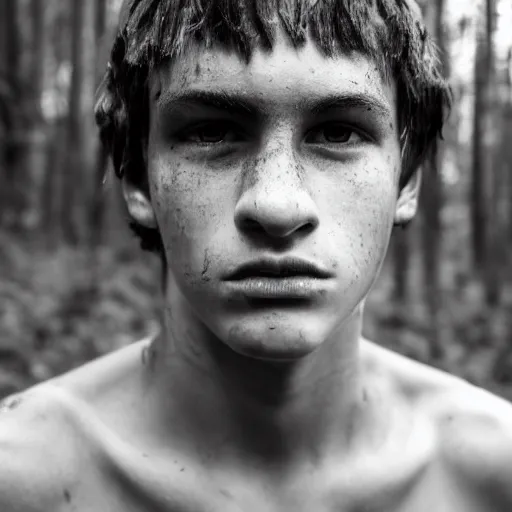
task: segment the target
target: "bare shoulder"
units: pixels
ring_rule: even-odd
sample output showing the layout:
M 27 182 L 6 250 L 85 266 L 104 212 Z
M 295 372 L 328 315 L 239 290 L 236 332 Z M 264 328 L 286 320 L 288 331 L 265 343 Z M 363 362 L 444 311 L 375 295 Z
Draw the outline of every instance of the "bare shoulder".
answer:
M 435 415 L 439 429 L 440 446 L 442 450 L 442 456 L 447 466 L 485 502 L 491 504 L 496 512 L 512 510 L 512 404 L 504 399 L 462 380 L 460 385 L 453 389 L 438 401 L 437 405 L 432 405 L 432 411 Z
M 0 511 L 5 512 L 42 512 L 59 510 L 59 503 L 66 501 L 68 489 L 78 477 L 76 461 L 79 451 L 78 440 L 72 433 L 65 399 L 60 391 L 49 386 L 40 386 L 6 398 L 0 404 Z
M 409 402 L 415 410 L 433 426 L 438 440 L 437 452 L 440 464 L 476 502 L 482 503 L 484 509 L 507 512 L 512 511 L 512 404 L 506 400 L 499 397 L 462 379 L 435 368 L 418 362 L 401 355 L 371 344 L 369 352 L 375 355 L 389 374 L 399 394 Z
M 143 400 L 136 401 L 140 394 L 140 369 L 148 339 L 113 352 L 46 382 L 0 401 L 0 512 L 56 512 L 69 509 L 70 503 L 87 502 L 102 484 L 107 471 L 117 468 L 116 464 L 132 459 L 134 446 L 140 441 L 140 431 L 132 425 L 143 415 L 135 404 L 139 405 Z

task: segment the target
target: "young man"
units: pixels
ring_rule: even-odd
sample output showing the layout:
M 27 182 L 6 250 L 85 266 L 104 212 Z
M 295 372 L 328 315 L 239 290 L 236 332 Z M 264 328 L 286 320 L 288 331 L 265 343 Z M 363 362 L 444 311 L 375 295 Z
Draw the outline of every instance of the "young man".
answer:
M 383 262 L 393 225 L 408 223 L 415 214 L 420 181 L 419 166 L 440 132 L 449 101 L 448 88 L 438 73 L 436 56 L 414 7 L 402 0 L 251 1 L 247 0 L 131 0 L 125 8 L 97 112 L 104 142 L 108 143 L 135 228 L 145 247 L 161 252 L 168 268 L 163 331 L 153 340 L 141 341 L 7 400 L 0 418 L 0 511 L 109 511 L 496 512 L 512 510 L 512 407 L 506 402 L 456 378 L 386 350 L 361 337 L 364 302 Z

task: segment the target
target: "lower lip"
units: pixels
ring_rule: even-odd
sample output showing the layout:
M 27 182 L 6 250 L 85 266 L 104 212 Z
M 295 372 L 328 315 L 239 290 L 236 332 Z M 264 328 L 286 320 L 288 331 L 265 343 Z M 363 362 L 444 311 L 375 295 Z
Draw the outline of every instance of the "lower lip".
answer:
M 325 289 L 325 279 L 302 276 L 276 278 L 268 277 L 254 277 L 238 280 L 228 281 L 228 285 L 234 293 L 250 298 L 271 299 L 308 299 L 318 294 Z

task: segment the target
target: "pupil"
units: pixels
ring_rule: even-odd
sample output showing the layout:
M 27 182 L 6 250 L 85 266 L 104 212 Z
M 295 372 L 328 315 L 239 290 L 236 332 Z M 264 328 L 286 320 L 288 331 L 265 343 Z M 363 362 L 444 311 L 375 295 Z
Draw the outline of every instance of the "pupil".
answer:
M 325 130 L 325 135 L 326 139 L 330 142 L 346 142 L 350 137 L 350 132 L 347 128 L 341 127 L 334 127 Z
M 206 142 L 217 142 L 223 139 L 227 131 L 221 127 L 212 126 L 203 128 L 202 133 L 202 139 Z

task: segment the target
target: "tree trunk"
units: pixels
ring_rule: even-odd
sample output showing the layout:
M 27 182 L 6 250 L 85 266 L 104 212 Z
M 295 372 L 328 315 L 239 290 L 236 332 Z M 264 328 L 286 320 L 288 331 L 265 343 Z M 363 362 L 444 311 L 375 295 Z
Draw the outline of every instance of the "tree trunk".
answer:
M 77 245 L 84 242 L 88 239 L 88 226 L 87 207 L 92 192 L 91 171 L 93 166 L 94 148 L 93 136 L 94 130 L 93 108 L 94 88 L 95 83 L 94 60 L 96 49 L 94 29 L 95 15 L 95 2 L 78 0 L 72 0 L 72 71 L 69 101 L 68 130 L 68 151 L 64 176 L 63 191 L 63 208 L 61 212 L 61 218 L 65 240 L 72 245 Z
M 499 199 L 501 184 L 501 173 L 495 157 L 498 142 L 497 113 L 497 100 L 498 94 L 494 45 L 493 41 L 495 26 L 496 7 L 495 0 L 486 0 L 484 50 L 485 62 L 482 98 L 482 109 L 479 114 L 482 118 L 483 136 L 481 140 L 482 166 L 484 186 L 486 218 L 487 222 L 484 265 L 485 294 L 487 305 L 493 308 L 499 304 L 501 292 L 501 231 L 499 209 Z
M 486 72 L 486 55 L 485 46 L 482 40 L 482 34 L 479 30 L 477 38 L 475 58 L 474 91 L 473 141 L 472 148 L 473 157 L 472 168 L 471 198 L 470 199 L 471 208 L 473 263 L 477 273 L 481 274 L 481 270 L 484 265 L 488 251 L 486 245 L 487 240 L 486 229 L 488 223 L 486 216 L 484 185 L 484 169 L 482 149 L 483 123 L 483 118 L 482 111 L 483 103 L 484 83 L 487 79 Z
M 43 213 L 43 223 L 48 249 L 53 250 L 58 246 L 63 238 L 61 217 L 65 198 L 62 192 L 67 171 L 65 167 L 67 155 L 67 132 L 66 127 L 67 119 L 59 114 L 47 128 L 48 141 L 46 168 L 44 175 L 44 182 L 41 188 L 41 201 Z M 49 48 L 52 53 L 52 57 L 56 65 L 56 70 L 66 59 L 66 51 L 69 46 L 70 38 L 67 16 L 59 16 L 55 20 L 50 32 L 57 34 Z
M 507 202 L 508 214 L 508 242 L 507 261 L 509 260 L 508 255 L 512 256 L 512 170 L 512 148 L 509 140 L 507 140 L 512 132 L 512 47 L 508 50 L 507 63 L 506 86 L 505 120 L 505 124 L 502 140 L 502 153 L 507 166 L 505 174 L 508 178 L 508 184 L 507 188 L 508 192 Z
M 46 128 L 41 108 L 41 97 L 44 87 L 44 73 L 46 52 L 45 21 L 45 5 L 43 0 L 31 0 L 31 11 L 32 31 L 30 73 L 30 92 L 28 100 L 30 116 L 28 129 L 27 162 L 28 179 L 26 197 L 26 208 L 24 214 L 24 226 L 28 229 L 40 228 L 42 217 L 41 190 L 46 166 Z
M 501 143 L 499 159 L 502 163 L 502 176 L 505 182 L 503 187 L 505 191 L 502 198 L 504 206 L 500 214 L 503 220 L 500 224 L 508 234 L 507 244 L 504 250 L 502 262 L 505 268 L 511 256 L 512 228 L 512 148 L 510 142 L 510 137 L 512 133 L 512 46 L 508 52 L 505 82 L 503 88 L 503 124 L 501 132 Z M 501 339 L 495 357 L 493 375 L 497 382 L 510 383 L 512 379 L 512 347 L 510 343 L 512 339 L 512 317 L 503 305 L 500 309 L 504 318 L 504 334 Z
M 105 174 L 108 164 L 108 154 L 106 150 L 98 140 L 97 130 L 95 131 L 96 139 L 96 158 L 94 176 L 93 189 L 90 212 L 90 219 L 91 235 L 90 242 L 93 250 L 100 246 L 102 241 L 105 211 L 105 191 L 103 186 Z M 104 39 L 106 28 L 106 0 L 96 0 L 96 39 L 97 43 L 96 50 L 96 85 L 98 86 L 103 75 L 106 65 L 106 58 L 104 46 Z
M 425 299 L 429 317 L 430 345 L 432 361 L 441 362 L 444 358 L 445 337 L 447 339 L 447 321 L 444 304 L 444 297 L 441 280 L 441 257 L 443 231 L 442 227 L 441 214 L 443 207 L 443 194 L 441 172 L 443 157 L 443 144 L 438 142 L 436 151 L 424 164 L 424 178 L 422 184 L 420 200 L 422 221 L 421 226 L 423 274 L 424 281 Z M 426 16 L 426 21 L 432 35 L 441 53 L 441 60 L 445 73 L 448 67 L 448 59 L 445 47 L 445 40 L 443 30 L 444 0 L 437 0 L 427 5 Z
M 394 231 L 391 249 L 392 249 L 393 259 L 392 257 L 394 282 L 393 297 L 396 304 L 397 310 L 405 311 L 409 302 L 410 260 L 411 260 L 412 244 L 411 229 L 402 229 L 397 227 Z
M 6 15 L 6 2 L 0 2 L 0 181 L 3 185 L 0 189 L 0 227 L 3 226 L 5 213 L 10 194 L 8 192 L 7 187 L 8 183 L 6 170 L 7 158 L 7 153 L 6 148 L 8 135 L 11 131 L 12 117 L 8 104 L 9 86 L 7 68 L 7 54 Z
M 1 4 L 0 19 L 0 30 L 1 44 L 3 48 L 0 79 L 3 88 L 0 94 L 0 101 L 3 113 L 4 127 L 4 146 L 2 168 L 2 182 L 0 198 L 0 221 L 4 226 L 14 228 L 19 220 L 22 209 L 22 189 L 19 178 L 23 168 L 22 153 L 20 149 L 21 117 L 21 110 L 12 106 L 20 104 L 22 99 L 20 49 L 21 45 L 18 18 L 18 12 L 19 6 L 17 0 L 2 0 Z
M 473 172 L 471 201 L 472 215 L 472 232 L 474 263 L 477 271 L 484 281 L 486 301 L 489 305 L 499 303 L 499 290 L 498 267 L 495 263 L 496 249 L 499 233 L 496 223 L 496 207 L 495 202 L 498 182 L 498 178 L 494 163 L 494 152 L 497 139 L 495 98 L 496 94 L 495 57 L 493 39 L 495 20 L 495 0 L 486 0 L 484 15 L 481 17 L 477 31 L 477 43 L 475 67 L 475 96 L 473 140 Z

